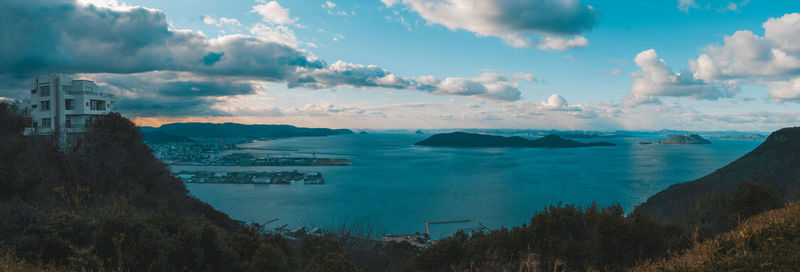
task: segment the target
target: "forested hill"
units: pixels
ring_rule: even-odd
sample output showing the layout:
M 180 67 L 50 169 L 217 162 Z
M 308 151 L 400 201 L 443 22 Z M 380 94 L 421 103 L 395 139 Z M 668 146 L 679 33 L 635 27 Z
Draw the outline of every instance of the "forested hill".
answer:
M 234 123 L 174 123 L 163 125 L 159 127 L 141 127 L 142 132 L 150 132 L 159 131 L 173 135 L 189 137 L 210 138 L 244 137 L 261 138 L 278 138 L 337 135 L 346 134 L 353 134 L 352 130 L 346 129 L 312 128 L 305 128 L 288 125 L 250 125 Z
M 279 236 L 261 235 L 247 225 L 241 226 L 225 214 L 190 196 L 184 184 L 171 175 L 167 167 L 153 156 L 152 152 L 142 141 L 140 133 L 132 122 L 117 113 L 106 115 L 97 120 L 77 145 L 61 153 L 50 136 L 25 136 L 22 132 L 27 122 L 12 105 L 0 102 L 0 271 L 319 271 L 325 267 L 336 271 L 358 271 L 337 241 L 322 237 L 311 237 L 297 241 L 297 246 L 291 247 L 289 241 Z
M 780 129 L 774 132 L 758 147 L 744 156 L 706 176 L 697 180 L 673 185 L 651 197 L 639 207 L 643 212 L 657 216 L 663 221 L 690 224 L 695 224 L 702 213 L 714 213 L 723 206 L 725 198 L 736 190 L 737 186 L 744 181 L 768 185 L 780 194 L 781 198 L 785 200 L 795 199 L 800 191 L 800 127 Z

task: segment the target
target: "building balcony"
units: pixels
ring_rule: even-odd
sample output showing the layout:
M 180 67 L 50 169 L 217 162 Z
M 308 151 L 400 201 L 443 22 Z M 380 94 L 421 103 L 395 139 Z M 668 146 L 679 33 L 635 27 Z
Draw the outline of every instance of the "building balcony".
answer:
M 65 94 L 70 95 L 92 95 L 96 96 L 113 98 L 115 96 L 111 94 L 109 94 L 96 92 L 84 91 L 65 91 Z

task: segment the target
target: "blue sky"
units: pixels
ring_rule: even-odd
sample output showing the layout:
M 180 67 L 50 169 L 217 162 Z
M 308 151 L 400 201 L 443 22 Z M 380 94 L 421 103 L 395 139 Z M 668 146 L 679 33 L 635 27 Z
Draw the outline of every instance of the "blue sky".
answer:
M 508 0 L 257 1 L 10 1 L 11 10 L 25 10 L 7 16 L 9 21 L 27 21 L 41 10 L 48 10 L 48 16 L 87 18 L 58 23 L 29 22 L 4 25 L 4 36 L 11 37 L 32 28 L 43 32 L 1 49 L 5 55 L 27 56 L 0 60 L 0 76 L 10 82 L 29 81 L 36 73 L 59 71 L 93 79 L 118 96 L 118 109 L 144 126 L 177 121 L 229 121 L 249 123 L 286 123 L 303 126 L 362 128 L 510 128 L 617 130 L 621 129 L 752 130 L 767 131 L 800 123 L 800 33 L 800 17 L 796 1 L 730 1 L 680 0 L 646 1 Z M 0 90 L 0 97 L 21 98 L 19 83 Z M 35 41 L 45 39 L 56 34 L 62 42 L 43 47 Z

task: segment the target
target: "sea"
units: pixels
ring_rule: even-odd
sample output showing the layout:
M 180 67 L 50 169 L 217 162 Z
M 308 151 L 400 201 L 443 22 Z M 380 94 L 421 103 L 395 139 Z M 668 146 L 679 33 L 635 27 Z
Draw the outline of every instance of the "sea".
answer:
M 507 228 L 529 224 L 532 216 L 549 205 L 621 205 L 627 213 L 654 194 L 673 184 L 693 180 L 711 173 L 757 147 L 761 141 L 715 140 L 709 145 L 641 145 L 640 141 L 657 141 L 665 138 L 660 135 L 608 138 L 575 139 L 579 141 L 611 141 L 617 146 L 555 149 L 535 148 L 458 148 L 418 146 L 413 144 L 430 136 L 411 133 L 371 133 L 320 137 L 306 137 L 258 141 L 240 145 L 242 151 L 271 156 L 311 156 L 350 159 L 352 166 L 275 167 L 271 166 L 172 166 L 172 170 L 235 171 L 282 171 L 321 172 L 325 185 L 211 184 L 187 183 L 190 194 L 239 221 L 262 223 L 276 218 L 265 227 L 321 229 L 328 231 L 351 229 L 358 235 L 378 237 L 384 234 L 408 234 L 426 231 L 426 222 L 458 221 L 462 223 L 430 224 L 431 237 L 436 239 L 452 235 L 459 230 Z

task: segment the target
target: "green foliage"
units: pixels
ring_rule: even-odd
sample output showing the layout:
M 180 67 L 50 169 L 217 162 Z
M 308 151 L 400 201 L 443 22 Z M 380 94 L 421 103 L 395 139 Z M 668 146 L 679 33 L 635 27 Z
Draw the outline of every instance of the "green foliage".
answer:
M 723 233 L 700 243 L 695 244 L 684 252 L 670 257 L 645 263 L 631 269 L 631 271 L 796 271 L 800 264 L 800 231 L 800 202 L 793 202 L 783 208 L 770 210 L 742 221 L 731 231 Z
M 316 237 L 303 240 L 293 248 L 286 239 L 278 236 L 263 236 L 246 226 L 240 227 L 226 215 L 189 196 L 183 184 L 172 176 L 164 164 L 154 158 L 150 149 L 143 142 L 133 122 L 115 113 L 101 117 L 77 144 L 64 153 L 58 151 L 52 138 L 23 136 L 24 121 L 6 104 L 0 103 L 0 209 L 0 253 L 5 256 L 3 263 L 23 269 L 86 271 L 110 270 L 117 271 L 359 271 L 334 239 Z
M 739 222 L 752 216 L 756 215 L 765 211 L 783 207 L 784 203 L 779 194 L 768 184 L 747 182 L 743 182 L 738 185 L 736 190 L 732 195 L 718 194 L 711 194 L 702 199 L 696 207 L 691 212 L 696 219 L 696 225 L 699 240 L 707 239 L 732 229 L 737 226 Z
M 752 216 L 768 210 L 779 208 L 784 206 L 784 202 L 779 194 L 768 184 L 758 184 L 750 182 L 743 182 L 738 185 L 736 193 L 732 197 L 726 213 L 733 215 L 740 219 L 748 218 Z
M 688 245 L 687 239 L 677 227 L 664 225 L 638 212 L 625 216 L 619 204 L 603 208 L 593 205 L 585 209 L 569 205 L 548 206 L 545 210 L 535 214 L 530 225 L 519 228 L 495 230 L 488 234 L 478 234 L 468 237 L 464 234 L 440 240 L 411 259 L 409 265 L 412 270 L 437 271 L 468 270 L 517 270 L 531 256 L 536 256 L 538 268 L 543 271 L 550 271 L 557 267 L 562 267 L 569 271 L 585 271 L 589 269 L 598 269 L 606 271 L 620 271 L 642 260 L 666 255 L 670 249 L 674 250 Z

